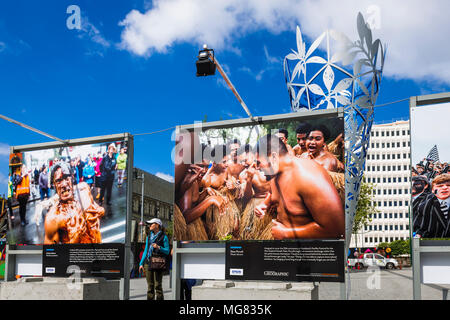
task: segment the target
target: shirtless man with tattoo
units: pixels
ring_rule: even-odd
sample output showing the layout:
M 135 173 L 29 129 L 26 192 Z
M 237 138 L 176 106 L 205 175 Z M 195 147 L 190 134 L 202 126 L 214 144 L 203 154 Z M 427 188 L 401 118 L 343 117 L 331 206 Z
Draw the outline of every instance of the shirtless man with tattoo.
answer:
M 89 185 L 84 182 L 80 182 L 77 186 L 73 187 L 72 176 L 68 165 L 61 161 L 52 168 L 51 176 L 51 180 L 55 187 L 58 199 L 50 209 L 45 218 L 45 235 L 44 244 L 75 243 L 101 243 L 100 223 L 100 219 L 105 213 L 104 208 L 95 203 L 90 191 Z
M 269 134 L 258 141 L 257 148 L 257 156 L 260 163 L 260 167 L 264 172 L 267 180 L 270 181 L 271 191 L 263 202 L 255 208 L 255 215 L 262 218 L 271 206 L 277 208 L 277 218 L 273 220 L 272 235 L 275 239 L 296 239 L 300 238 L 319 239 L 339 239 L 343 237 L 345 229 L 344 207 L 338 193 L 325 169 L 316 162 L 310 159 L 302 159 L 289 155 L 284 143 L 278 137 Z

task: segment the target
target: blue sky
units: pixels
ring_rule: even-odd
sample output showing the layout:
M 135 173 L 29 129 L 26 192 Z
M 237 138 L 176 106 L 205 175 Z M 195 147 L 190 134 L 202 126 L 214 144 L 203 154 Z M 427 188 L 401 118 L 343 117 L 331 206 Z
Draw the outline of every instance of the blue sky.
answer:
M 445 30 L 449 30 L 449 23 L 442 12 L 450 12 L 449 2 L 433 1 L 423 10 L 420 1 L 399 1 L 394 4 L 370 1 L 341 1 L 339 6 L 333 1 L 305 1 L 287 0 L 281 3 L 265 0 L 220 0 L 208 2 L 195 0 L 145 1 L 113 1 L 50 0 L 0 2 L 0 113 L 63 139 L 68 139 L 128 132 L 138 134 L 203 120 L 206 115 L 209 122 L 247 116 L 219 75 L 199 78 L 195 77 L 195 63 L 198 52 L 204 42 L 215 49 L 218 59 L 254 116 L 290 112 L 290 105 L 282 68 L 282 60 L 292 49 L 296 49 L 295 27 L 299 25 L 308 44 L 329 26 L 354 37 L 357 11 L 372 17 L 375 3 L 376 27 L 372 33 L 387 45 L 385 72 L 377 105 L 417 95 L 450 91 L 450 60 Z M 151 172 L 173 176 L 171 153 L 174 144 L 171 131 L 135 137 L 135 166 Z M 9 146 L 45 142 L 50 140 L 0 119 L 0 194 L 6 193 L 7 157 Z M 409 118 L 408 101 L 376 109 L 376 122 Z M 67 29 L 66 20 L 71 16 L 66 11 L 70 5 L 78 5 L 81 11 L 82 29 Z

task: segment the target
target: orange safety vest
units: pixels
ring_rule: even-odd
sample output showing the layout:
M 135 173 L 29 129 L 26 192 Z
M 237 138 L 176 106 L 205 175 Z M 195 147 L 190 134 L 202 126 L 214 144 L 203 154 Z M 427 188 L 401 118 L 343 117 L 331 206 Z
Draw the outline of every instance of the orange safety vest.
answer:
M 17 184 L 16 194 L 17 196 L 23 194 L 29 194 L 30 192 L 30 186 L 29 179 L 29 175 L 28 175 L 24 177 L 23 177 L 21 182 L 18 186 Z

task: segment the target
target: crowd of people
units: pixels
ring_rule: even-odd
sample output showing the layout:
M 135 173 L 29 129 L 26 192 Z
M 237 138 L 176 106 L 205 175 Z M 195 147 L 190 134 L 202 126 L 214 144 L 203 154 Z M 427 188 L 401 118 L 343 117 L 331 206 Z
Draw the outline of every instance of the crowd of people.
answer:
M 449 214 L 450 202 L 450 181 L 449 164 L 446 162 L 440 162 L 426 157 L 412 168 L 412 202 L 413 224 L 413 236 L 425 238 L 446 238 L 450 237 L 450 218 Z
M 10 220 L 14 221 L 15 217 L 12 205 L 14 197 L 19 205 L 20 224 L 25 227 L 29 222 L 27 218 L 27 206 L 33 186 L 39 187 L 40 201 L 36 201 L 34 218 L 36 225 L 40 224 L 44 208 L 48 210 L 45 219 L 45 241 L 53 243 L 66 242 L 76 243 L 99 242 L 99 231 L 94 235 L 92 229 L 97 229 L 98 221 L 91 216 L 97 215 L 97 219 L 104 214 L 103 203 L 106 199 L 106 205 L 111 205 L 112 187 L 117 173 L 117 187 L 122 187 L 125 176 L 127 163 L 127 149 L 124 145 L 118 153 L 115 143 L 111 143 L 105 153 L 89 154 L 83 159 L 80 155 L 73 158 L 60 157 L 48 160 L 38 168 L 31 170 L 27 169 L 26 164 L 12 165 L 8 185 L 8 203 Z M 67 221 L 60 221 L 60 217 L 53 224 L 49 222 L 54 215 L 53 209 L 60 210 L 69 202 L 73 202 L 74 206 L 69 210 L 74 210 L 85 217 L 91 215 L 90 235 L 86 237 L 79 232 L 86 226 L 78 227 L 78 231 L 72 230 L 74 235 L 70 235 Z M 62 228 L 65 234 L 69 234 L 67 239 L 57 239 Z M 72 213 L 67 212 L 68 220 Z M 98 203 L 94 202 L 93 195 L 96 199 Z M 55 225 L 57 230 L 51 230 Z
M 288 130 L 280 128 L 260 138 L 255 145 L 243 144 L 237 139 L 231 139 L 226 144 L 213 146 L 202 143 L 202 162 L 193 164 L 184 163 L 176 164 L 175 181 L 174 235 L 179 240 L 268 239 L 323 238 L 339 239 L 343 237 L 345 227 L 344 210 L 344 146 L 342 133 L 336 137 L 330 137 L 330 132 L 326 126 L 300 123 L 295 131 L 297 144 L 291 146 L 288 142 Z M 194 151 L 195 132 L 178 135 L 177 145 L 185 150 Z

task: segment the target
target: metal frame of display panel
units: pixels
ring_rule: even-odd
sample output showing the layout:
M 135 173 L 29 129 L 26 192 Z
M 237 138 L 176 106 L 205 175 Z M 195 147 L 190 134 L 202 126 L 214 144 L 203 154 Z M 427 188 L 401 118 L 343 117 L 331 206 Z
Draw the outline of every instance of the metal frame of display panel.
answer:
M 132 195 L 132 176 L 134 152 L 133 136 L 127 132 L 122 134 L 117 134 L 85 138 L 66 140 L 66 144 L 59 142 L 50 142 L 10 147 L 10 153 L 32 151 L 62 147 L 66 147 L 108 142 L 126 141 L 128 146 L 127 157 L 127 200 L 126 225 L 124 249 L 124 277 L 120 279 L 120 298 L 123 300 L 129 300 L 130 282 L 130 265 L 129 261 L 131 256 L 131 231 Z M 9 245 L 7 242 L 6 249 L 5 272 L 5 281 L 14 281 L 16 273 L 16 257 L 19 255 L 27 255 L 42 256 L 43 245 L 29 245 L 25 246 L 15 245 Z
M 450 254 L 450 241 L 434 240 L 413 238 L 413 222 L 412 201 L 410 201 L 410 229 L 411 247 L 411 251 L 413 271 L 413 298 L 416 300 L 421 300 L 421 283 L 422 279 L 421 264 L 421 253 L 437 253 Z M 450 102 L 450 92 L 442 93 L 427 95 L 410 97 L 410 159 L 411 163 L 409 167 L 413 168 L 412 153 L 413 145 L 411 139 L 412 132 L 411 121 L 411 110 L 416 107 Z M 447 290 L 443 290 L 443 297 L 446 298 Z M 411 172 L 409 177 L 412 178 Z M 436 243 L 436 246 L 431 244 Z M 410 180 L 412 184 L 412 179 L 410 179 Z
M 344 108 L 338 108 L 334 109 L 326 109 L 303 112 L 296 112 L 285 114 L 238 119 L 210 122 L 200 122 L 188 125 L 181 125 L 176 127 L 176 135 L 183 131 L 190 131 L 199 130 L 203 131 L 211 129 L 231 128 L 235 127 L 248 126 L 281 121 L 309 120 L 335 116 L 344 118 Z M 171 286 L 173 291 L 173 300 L 180 300 L 181 271 L 183 256 L 190 254 L 213 255 L 221 254 L 225 255 L 226 250 L 225 245 L 225 241 L 212 241 L 191 242 L 184 244 L 183 241 L 177 241 L 173 240 L 173 246 Z M 343 282 L 339 283 L 340 287 L 340 297 L 343 301 L 347 299 L 347 286 L 346 288 L 347 276 Z M 344 265 L 347 266 L 347 259 L 346 252 L 349 250 L 344 245 Z M 345 267 L 345 273 L 349 273 L 347 267 Z

